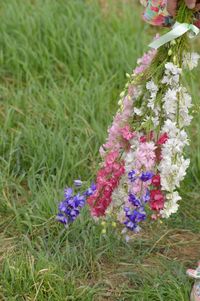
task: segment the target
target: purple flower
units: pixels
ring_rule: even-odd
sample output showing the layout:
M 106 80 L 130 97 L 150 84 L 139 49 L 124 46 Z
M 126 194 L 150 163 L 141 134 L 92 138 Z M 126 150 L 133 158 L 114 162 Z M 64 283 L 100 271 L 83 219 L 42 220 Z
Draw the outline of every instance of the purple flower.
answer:
M 86 190 L 84 194 L 88 197 L 90 196 L 95 192 L 96 188 L 96 184 L 94 183 L 92 183 L 90 187 Z
M 78 180 L 74 180 L 74 186 L 77 187 L 81 187 L 83 183 L 79 178 Z
M 78 194 L 74 196 L 73 199 L 73 207 L 81 207 L 81 208 L 85 205 L 86 199 L 84 195 L 83 195 Z
M 80 214 L 80 210 L 85 206 L 87 197 L 93 194 L 96 189 L 96 185 L 92 184 L 88 189 L 81 194 L 81 193 L 74 194 L 74 192 L 72 188 L 68 188 L 64 190 L 64 195 L 65 199 L 61 202 L 60 203 L 58 207 L 59 211 L 57 215 L 56 220 L 66 225 L 75 221 L 79 214 Z
M 73 189 L 71 188 L 68 188 L 64 189 L 64 197 L 66 198 L 70 198 L 73 194 Z
M 64 214 L 60 213 L 58 215 L 57 213 L 56 220 L 66 225 L 68 222 L 67 218 Z
M 128 229 L 132 231 L 137 232 L 139 231 L 139 228 L 138 223 L 145 220 L 146 218 L 146 214 L 143 207 L 141 207 L 137 210 L 131 210 L 130 208 L 126 207 L 124 209 L 127 219 L 124 223 Z
M 146 191 L 146 192 L 145 196 L 144 194 L 142 198 L 143 202 L 147 203 L 148 202 L 150 201 L 150 192 L 148 188 Z
M 62 203 L 61 201 L 58 207 L 58 208 L 60 212 L 64 212 L 68 209 L 67 208 L 68 205 L 66 201 L 62 201 Z
M 134 182 L 136 179 L 137 178 L 136 174 L 137 173 L 133 170 L 129 172 L 128 175 L 128 179 L 132 182 Z
M 153 179 L 151 178 L 155 175 L 151 172 L 149 171 L 145 172 L 142 172 L 142 176 L 141 174 L 140 179 L 144 182 L 149 181 L 147 180 Z
M 136 227 L 137 226 L 136 223 L 133 222 L 129 220 L 125 221 L 124 223 L 129 230 L 134 231 L 134 230 Z
M 71 221 L 74 221 L 76 219 L 80 212 L 78 209 L 72 209 L 69 213 L 69 215 L 71 219 Z
M 129 202 L 131 203 L 136 207 L 140 207 L 141 205 L 141 203 L 139 199 L 137 199 L 135 195 L 131 193 L 129 195 Z

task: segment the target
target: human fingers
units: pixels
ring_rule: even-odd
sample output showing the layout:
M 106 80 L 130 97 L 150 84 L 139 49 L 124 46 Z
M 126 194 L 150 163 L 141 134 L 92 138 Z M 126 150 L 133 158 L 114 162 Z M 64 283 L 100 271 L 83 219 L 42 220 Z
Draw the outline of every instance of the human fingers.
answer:
M 194 0 L 185 0 L 185 2 L 189 9 L 194 9 L 196 5 L 196 2 L 198 1 Z

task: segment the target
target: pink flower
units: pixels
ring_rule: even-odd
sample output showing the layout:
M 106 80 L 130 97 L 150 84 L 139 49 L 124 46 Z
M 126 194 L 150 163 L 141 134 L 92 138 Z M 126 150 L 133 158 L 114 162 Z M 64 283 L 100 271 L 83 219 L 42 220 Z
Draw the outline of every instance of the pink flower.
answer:
M 94 195 L 90 196 L 87 201 L 89 205 L 91 208 L 91 214 L 94 216 L 98 217 L 104 215 L 107 208 L 110 204 L 112 201 L 112 195 L 113 191 L 119 184 L 120 179 L 123 174 L 124 174 L 125 170 L 124 165 L 124 161 L 119 161 L 119 152 L 117 151 L 111 151 L 106 155 L 105 160 L 105 161 L 102 168 L 98 171 L 97 175 L 96 184 L 97 188 Z
M 158 218 L 159 217 L 155 214 L 152 214 L 151 217 L 152 220 L 157 220 Z
M 105 164 L 108 165 L 113 164 L 119 156 L 119 152 L 117 151 L 113 151 L 109 153 L 108 154 L 105 159 Z
M 123 100 L 123 109 L 122 111 L 117 113 L 113 120 L 113 122 L 111 126 L 108 130 L 108 137 L 105 144 L 103 146 L 104 149 L 111 150 L 119 150 L 127 147 L 127 140 L 128 136 L 127 135 L 125 139 L 121 133 L 121 129 L 124 129 L 129 124 L 129 120 L 132 115 L 133 109 L 133 100 L 126 96 Z M 101 155 L 104 156 L 106 152 L 102 150 L 102 147 L 101 150 Z M 134 88 L 133 87 L 132 92 L 132 93 L 136 92 Z
M 158 145 L 162 145 L 162 144 L 166 143 L 166 142 L 169 138 L 167 133 L 165 133 L 161 135 L 157 142 Z
M 159 211 L 163 209 L 164 207 L 164 196 L 162 192 L 160 191 L 162 190 L 152 190 L 150 193 L 150 199 L 151 197 L 150 205 L 151 209 L 157 211 Z
M 145 71 L 150 64 L 156 53 L 156 50 L 152 49 L 154 50 L 149 50 L 148 52 L 144 54 L 142 58 L 138 59 L 137 64 L 138 62 L 139 66 L 135 68 L 134 72 L 135 74 L 139 74 Z
M 140 142 L 143 143 L 153 139 L 154 138 L 154 134 L 152 130 L 148 135 L 144 135 L 140 137 Z
M 149 171 L 152 170 L 155 165 L 155 161 L 156 157 L 155 152 L 155 146 L 153 142 L 143 142 L 145 143 L 141 143 L 136 151 L 136 163 L 135 161 L 136 168 L 140 170 L 141 169 L 144 167 L 145 167 L 145 169 Z
M 140 137 L 140 142 L 142 143 L 147 142 L 147 137 L 144 135 Z
M 129 125 L 126 125 L 126 126 L 121 129 L 120 130 L 121 135 L 122 133 L 123 138 L 129 141 L 130 140 L 137 135 L 131 130 L 131 129 Z
M 152 185 L 158 187 L 160 186 L 161 178 L 160 180 L 160 175 L 155 175 L 154 177 L 153 175 L 152 181 Z

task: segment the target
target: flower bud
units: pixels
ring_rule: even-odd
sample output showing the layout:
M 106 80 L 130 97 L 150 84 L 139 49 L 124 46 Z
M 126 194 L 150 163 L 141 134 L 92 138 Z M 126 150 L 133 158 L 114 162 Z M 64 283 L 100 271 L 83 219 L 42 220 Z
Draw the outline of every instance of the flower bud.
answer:
M 116 222 L 112 222 L 112 225 L 115 229 L 116 225 Z
M 177 64 L 177 56 L 173 56 L 173 63 L 176 64 Z
M 125 91 L 123 91 L 120 93 L 120 97 L 123 98 L 125 94 Z
M 106 228 L 102 229 L 102 234 L 106 234 L 106 229 L 104 229 Z
M 168 54 L 168 56 L 171 56 L 173 52 L 172 53 L 172 49 L 169 49 Z
M 171 41 L 170 44 L 171 45 L 176 45 L 176 40 L 175 39 Z
M 118 105 L 121 106 L 122 104 L 122 100 L 121 98 L 118 102 Z

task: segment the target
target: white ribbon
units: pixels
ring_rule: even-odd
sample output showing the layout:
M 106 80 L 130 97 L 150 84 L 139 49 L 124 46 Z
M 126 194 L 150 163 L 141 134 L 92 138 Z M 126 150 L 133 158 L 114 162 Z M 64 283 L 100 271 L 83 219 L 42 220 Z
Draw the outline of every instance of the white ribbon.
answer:
M 176 22 L 173 27 L 172 30 L 165 34 L 159 38 L 155 40 L 151 43 L 150 42 L 149 47 L 156 49 L 157 49 L 163 45 L 181 36 L 187 32 L 191 33 L 190 34 L 189 37 L 192 38 L 198 35 L 200 31 L 200 29 L 194 25 L 193 24 L 183 23 Z

